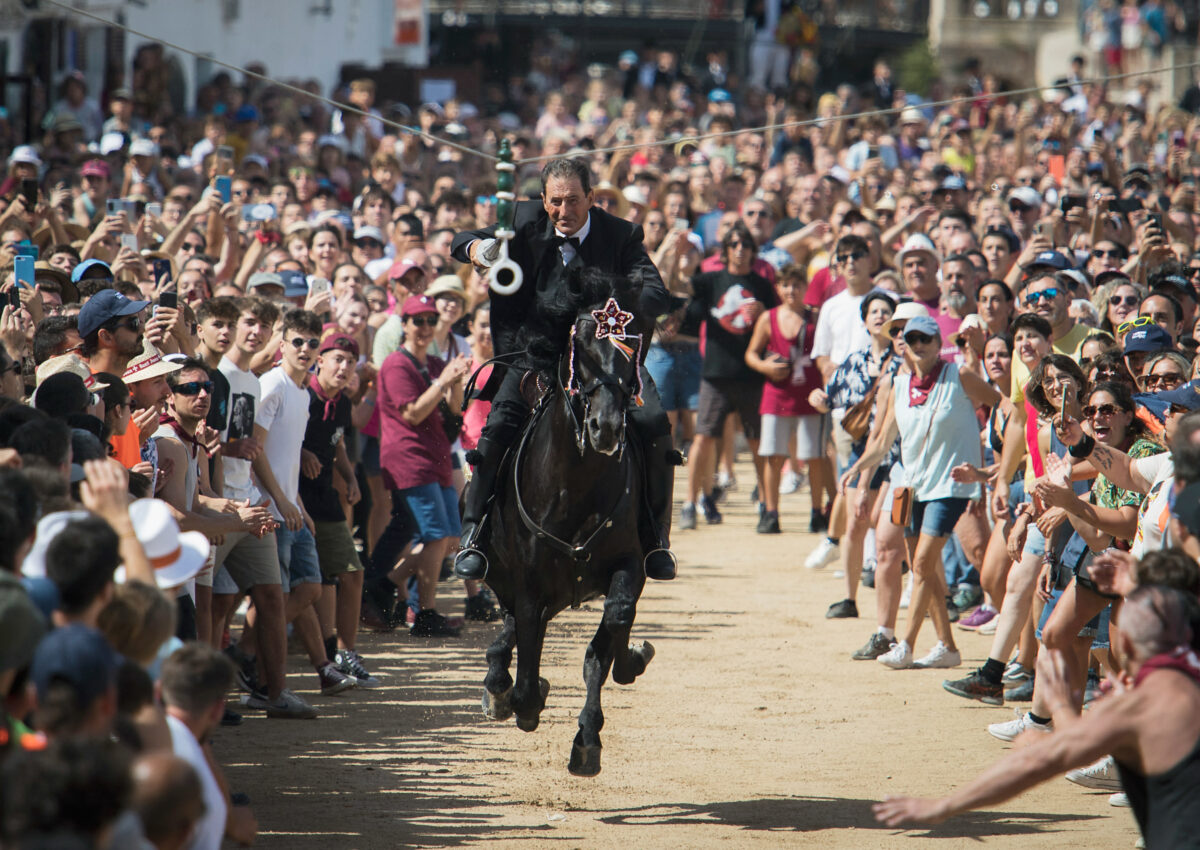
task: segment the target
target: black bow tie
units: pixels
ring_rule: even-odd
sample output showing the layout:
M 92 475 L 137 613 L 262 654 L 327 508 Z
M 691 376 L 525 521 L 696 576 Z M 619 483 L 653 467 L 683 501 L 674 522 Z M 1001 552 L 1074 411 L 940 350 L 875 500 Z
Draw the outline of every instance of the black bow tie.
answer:
M 569 243 L 577 252 L 580 247 L 580 240 L 578 237 L 574 236 L 567 237 L 556 234 L 554 236 L 555 245 L 560 248 Z

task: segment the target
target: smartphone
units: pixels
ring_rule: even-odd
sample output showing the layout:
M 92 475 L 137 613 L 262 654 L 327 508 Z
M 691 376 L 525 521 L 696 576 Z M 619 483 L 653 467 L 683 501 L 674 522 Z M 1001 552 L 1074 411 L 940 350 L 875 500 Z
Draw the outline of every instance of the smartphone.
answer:
M 120 234 L 120 244 L 121 248 L 127 248 L 135 252 L 139 252 L 138 239 L 135 234 Z
M 1079 207 L 1086 207 L 1086 197 L 1082 195 L 1064 195 L 1061 201 L 1061 208 L 1064 213 L 1068 213 L 1071 209 Z
M 1142 201 L 1138 198 L 1134 197 L 1122 198 L 1116 199 L 1110 203 L 1110 209 L 1115 212 L 1126 213 L 1134 212 L 1143 209 Z
M 37 261 L 39 254 L 39 248 L 27 240 L 23 240 L 15 246 L 15 256 L 23 256 L 30 257 Z
M 1163 230 L 1161 213 L 1149 213 L 1147 217 L 1149 224 L 1157 229 L 1161 232 Z
M 35 259 L 31 256 L 26 255 L 14 257 L 14 275 L 17 285 L 29 289 L 33 289 L 36 283 L 35 272 Z
M 161 217 L 162 213 L 162 203 L 152 202 L 145 205 L 145 213 L 150 216 L 156 218 Z
M 1171 134 L 1171 143 L 1172 147 L 1181 149 L 1186 148 L 1185 134 L 1181 131 L 1173 131 Z
M 118 216 L 124 209 L 123 202 L 119 199 L 108 199 L 106 202 L 106 213 L 110 216 Z
M 158 258 L 152 259 L 152 271 L 155 284 L 160 287 L 171 282 L 172 278 L 171 273 L 171 265 L 169 260 Z M 160 298 L 160 304 L 162 303 Z
M 672 230 L 685 231 L 689 229 L 688 221 L 681 217 L 677 217 L 672 224 Z
M 12 307 L 15 310 L 21 307 L 20 295 L 18 289 L 15 287 L 8 291 L 8 305 Z
M 866 158 L 871 159 L 878 158 L 880 155 L 880 150 L 878 146 L 874 145 L 870 145 L 867 149 Z
M 233 148 L 228 145 L 221 145 L 216 148 L 217 158 L 232 161 L 234 156 Z
M 331 282 L 327 279 L 319 277 L 314 277 L 311 282 L 309 289 L 310 293 L 314 295 L 319 295 L 331 290 Z
M 157 306 L 164 308 L 173 309 L 178 309 L 178 298 L 177 293 L 171 291 L 160 293 Z
M 228 176 L 217 176 L 215 183 L 215 188 L 221 197 L 223 203 L 228 203 L 232 201 L 231 178 Z
M 31 210 L 36 206 L 38 195 L 38 185 L 36 180 L 28 179 L 21 179 L 21 193 L 25 199 L 26 207 Z

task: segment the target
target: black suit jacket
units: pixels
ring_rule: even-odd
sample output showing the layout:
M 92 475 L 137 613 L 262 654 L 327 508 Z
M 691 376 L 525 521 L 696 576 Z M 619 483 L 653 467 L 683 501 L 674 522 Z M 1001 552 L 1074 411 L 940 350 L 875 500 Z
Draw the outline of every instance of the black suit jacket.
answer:
M 560 250 L 555 243 L 553 225 L 539 200 L 517 202 L 513 228 L 515 235 L 509 245 L 510 258 L 523 270 L 523 285 L 516 293 L 506 296 L 492 292 L 490 321 L 497 355 L 519 350 L 518 335 L 535 306 L 537 293 L 565 283 Z M 642 228 L 594 207 L 590 211 L 590 229 L 571 264 L 629 276 L 642 283 L 636 317 L 644 333 L 650 333 L 656 317 L 669 312 L 669 295 L 656 268 L 646 253 Z M 493 237 L 495 227 L 462 232 L 453 239 L 451 253 L 456 260 L 469 264 L 468 247 L 473 240 Z

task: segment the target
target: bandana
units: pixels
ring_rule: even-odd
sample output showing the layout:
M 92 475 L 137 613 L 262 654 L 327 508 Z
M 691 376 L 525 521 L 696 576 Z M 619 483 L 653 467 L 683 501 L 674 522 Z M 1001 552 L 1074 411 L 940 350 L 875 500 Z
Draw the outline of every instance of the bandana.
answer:
M 322 388 L 316 375 L 310 375 L 309 387 L 324 404 L 322 421 L 331 421 L 334 417 L 336 410 L 337 402 L 341 397 L 340 390 L 336 395 L 330 396 Z
M 191 447 L 191 454 L 193 458 L 197 456 L 199 452 L 204 452 L 207 457 L 207 450 L 203 444 L 198 440 L 194 434 L 188 434 L 174 417 L 167 413 L 160 413 L 159 422 L 160 425 L 167 425 L 171 427 L 182 442 L 186 445 Z
M 1138 686 L 1150 673 L 1162 669 L 1172 669 L 1180 671 L 1191 678 L 1196 684 L 1200 684 L 1200 659 L 1190 647 L 1184 646 L 1178 646 L 1173 650 L 1153 656 L 1145 661 L 1139 669 L 1134 681 L 1134 687 Z
M 928 399 L 945 365 L 945 361 L 939 359 L 931 372 L 923 378 L 918 379 L 915 375 L 910 378 L 909 387 L 909 407 L 921 407 Z

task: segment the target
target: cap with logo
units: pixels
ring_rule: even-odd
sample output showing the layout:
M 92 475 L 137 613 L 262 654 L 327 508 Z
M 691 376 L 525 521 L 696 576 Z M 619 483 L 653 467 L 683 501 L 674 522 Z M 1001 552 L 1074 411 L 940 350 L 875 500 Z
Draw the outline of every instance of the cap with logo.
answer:
M 78 330 L 81 337 L 85 338 L 96 332 L 100 327 L 113 318 L 138 314 L 150 305 L 149 300 L 133 301 L 115 290 L 105 289 L 92 296 L 83 306 L 78 315 Z

